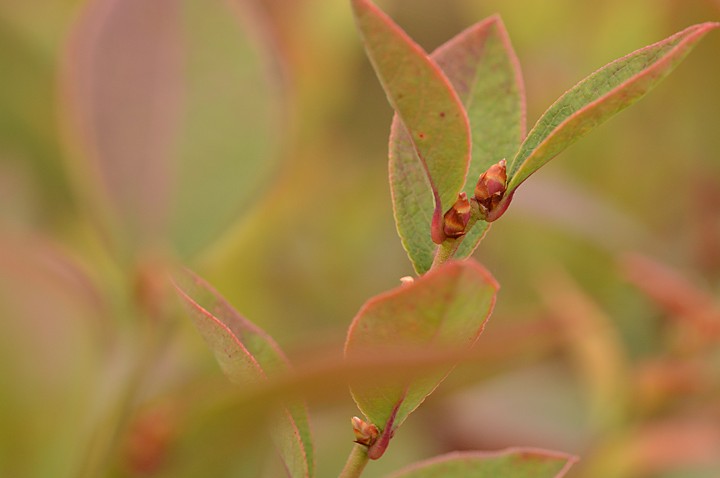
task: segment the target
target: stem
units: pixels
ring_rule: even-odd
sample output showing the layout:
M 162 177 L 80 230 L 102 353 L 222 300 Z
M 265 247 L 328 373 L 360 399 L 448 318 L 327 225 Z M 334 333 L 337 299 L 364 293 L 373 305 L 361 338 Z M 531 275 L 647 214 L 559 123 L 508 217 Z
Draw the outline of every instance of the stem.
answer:
M 458 238 L 450 238 L 446 239 L 443 243 L 437 246 L 436 252 L 430 270 L 434 269 L 436 268 L 450 259 L 455 255 L 462 239 L 462 237 Z
M 140 346 L 137 359 L 131 367 L 120 390 L 115 402 L 102 412 L 102 416 L 98 418 L 90 435 L 89 439 L 91 443 L 88 447 L 86 455 L 80 465 L 77 476 L 84 478 L 99 476 L 107 473 L 110 468 L 114 453 L 116 453 L 123 433 L 132 417 L 133 408 L 148 375 L 159 357 L 163 352 L 173 329 L 171 324 L 165 324 L 165 326 L 155 330 L 145 330 L 148 335 Z
M 369 460 L 368 453 L 368 447 L 364 445 L 356 443 L 353 448 L 343 469 L 338 478 L 353 478 L 360 477 Z

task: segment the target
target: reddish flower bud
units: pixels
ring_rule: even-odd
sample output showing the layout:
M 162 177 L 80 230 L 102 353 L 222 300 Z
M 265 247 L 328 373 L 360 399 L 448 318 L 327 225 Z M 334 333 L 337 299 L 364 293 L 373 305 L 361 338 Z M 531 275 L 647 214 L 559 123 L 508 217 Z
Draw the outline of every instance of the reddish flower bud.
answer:
M 443 230 L 446 237 L 453 238 L 457 238 L 463 236 L 466 232 L 466 228 L 471 215 L 471 206 L 469 201 L 468 201 L 466 193 L 462 192 L 458 195 L 458 198 L 454 205 L 444 214 L 444 226 Z
M 495 208 L 502 198 L 506 190 L 507 182 L 506 162 L 504 159 L 493 165 L 481 175 L 475 189 L 475 198 L 481 206 L 485 208 L 486 212 L 490 212 Z
M 356 443 L 368 446 L 372 446 L 378 438 L 379 431 L 375 425 L 367 423 L 357 417 L 352 417 L 351 422 L 353 427 L 353 431 L 356 439 Z

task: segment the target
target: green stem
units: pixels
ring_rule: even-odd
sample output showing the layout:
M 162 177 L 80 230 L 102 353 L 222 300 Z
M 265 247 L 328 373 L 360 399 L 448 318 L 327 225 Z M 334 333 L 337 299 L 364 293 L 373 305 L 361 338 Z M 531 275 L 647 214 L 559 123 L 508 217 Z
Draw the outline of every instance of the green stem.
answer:
M 364 445 L 356 443 L 354 446 L 342 471 L 338 478 L 353 478 L 360 477 L 369 460 L 368 453 L 368 447 Z
M 91 444 L 76 476 L 89 478 L 106 474 L 110 468 L 113 455 L 117 450 L 122 434 L 125 430 L 132 415 L 136 400 L 149 373 L 164 350 L 173 329 L 172 324 L 165 324 L 157 330 L 144 330 L 148 333 L 138 351 L 138 355 L 127 376 L 115 403 L 110 406 L 97 421 L 90 437 Z
M 443 243 L 437 246 L 436 252 L 430 270 L 434 269 L 452 258 L 455 254 L 461 242 L 462 237 L 458 238 L 450 238 L 446 239 Z

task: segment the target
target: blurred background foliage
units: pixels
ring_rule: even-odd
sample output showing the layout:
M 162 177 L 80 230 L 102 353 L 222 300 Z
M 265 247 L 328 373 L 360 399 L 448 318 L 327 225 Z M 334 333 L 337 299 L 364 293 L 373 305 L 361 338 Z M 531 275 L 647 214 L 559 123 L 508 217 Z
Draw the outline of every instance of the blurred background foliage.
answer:
M 0 451 L 0 476 L 247 476 L 279 474 L 275 457 L 259 458 L 257 432 L 237 409 L 243 392 L 226 383 L 207 348 L 164 290 L 165 265 L 181 260 L 215 285 L 242 313 L 273 335 L 301 370 L 337 362 L 350 320 L 366 299 L 393 286 L 412 270 L 394 230 L 386 175 L 387 143 L 391 112 L 361 48 L 345 0 L 243 0 L 228 4 L 165 0 L 153 8 L 129 1 L 147 22 L 140 33 L 132 22 L 106 38 L 93 36 L 111 24 L 95 7 L 119 2 L 71 0 L 4 0 L 0 5 Z M 657 90 L 564 153 L 522 187 L 508 213 L 493 227 L 476 254 L 503 285 L 496 310 L 478 346 L 480 359 L 462 366 L 404 426 L 381 461 L 369 465 L 367 476 L 377 476 L 410 462 L 452 449 L 495 449 L 511 445 L 553 448 L 581 455 L 572 477 L 716 477 L 720 471 L 720 217 L 720 120 L 720 36 L 712 33 Z M 385 0 L 379 3 L 428 51 L 471 24 L 497 11 L 505 22 L 522 65 L 527 88 L 529 125 L 567 88 L 607 62 L 695 23 L 720 19 L 720 2 L 708 0 L 571 1 Z M 348 417 L 358 412 L 337 376 L 334 382 L 308 388 L 320 477 L 337 475 L 352 442 Z M 130 72 L 133 58 L 159 66 L 153 82 Z M 161 48 L 153 43 L 156 21 L 170 32 Z

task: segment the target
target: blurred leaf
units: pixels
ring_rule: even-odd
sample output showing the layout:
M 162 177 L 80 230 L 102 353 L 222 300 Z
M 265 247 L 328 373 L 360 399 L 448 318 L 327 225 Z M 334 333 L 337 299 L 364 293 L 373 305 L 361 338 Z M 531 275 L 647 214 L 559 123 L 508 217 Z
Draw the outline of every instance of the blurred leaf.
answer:
M 508 166 L 509 183 L 506 198 L 528 177 L 551 159 L 588 132 L 642 97 L 654 87 L 680 63 L 695 45 L 708 31 L 717 28 L 720 24 L 709 22 L 692 26 L 661 41 L 636 51 L 605 66 L 583 80 L 563 95 L 542 115 L 525 140 L 517 154 Z
M 391 476 L 391 478 L 438 478 L 442 477 L 485 478 L 562 478 L 577 459 L 570 455 L 536 449 L 514 448 L 499 452 L 457 452 L 439 456 L 410 466 Z
M 627 400 L 624 394 L 628 376 L 628 366 L 621 340 L 610 319 L 600 306 L 567 274 L 558 270 L 545 273 L 539 287 L 541 295 L 558 326 L 558 331 L 566 340 L 568 352 L 575 366 L 589 406 L 591 417 L 596 425 L 603 430 L 616 426 L 627 414 Z
M 235 383 L 245 385 L 257 383 L 287 370 L 289 366 L 286 358 L 273 339 L 262 330 L 242 316 L 208 284 L 187 269 L 174 274 L 174 284 L 185 306 L 199 331 L 213 351 L 225 374 Z M 284 404 L 285 408 L 273 422 L 273 437 L 292 477 L 308 477 L 314 475 L 314 462 L 308 415 L 304 404 Z
M 113 311 L 91 274 L 61 247 L 49 241 L 32 237 L 0 234 L 0 318 L 0 374 L 2 378 L 0 396 L 0 476 L 77 476 L 78 462 L 87 456 L 89 446 L 87 427 L 101 405 L 99 398 L 104 397 L 103 380 L 106 374 L 105 363 L 107 352 L 114 344 L 111 340 Z
M 433 348 L 461 350 L 473 346 L 493 308 L 498 285 L 489 273 L 475 261 L 458 262 L 450 261 L 411 283 L 370 299 L 359 311 L 350 327 L 345 347 L 345 356 L 351 360 L 374 359 L 420 350 L 430 352 Z M 447 367 L 442 370 L 403 376 L 372 384 L 352 385 L 353 398 L 367 418 L 380 429 L 387 443 L 394 431 L 442 381 L 453 367 Z
M 283 135 L 280 105 L 282 93 L 273 62 L 275 58 L 263 31 L 264 23 L 258 14 L 254 14 L 244 1 L 210 3 L 197 0 L 183 0 L 183 22 L 186 46 L 185 70 L 186 78 L 185 119 L 180 137 L 178 169 L 175 174 L 177 181 L 171 214 L 170 231 L 173 241 L 182 252 L 196 252 L 217 237 L 239 218 L 269 180 L 277 165 Z
M 10 23 L 0 15 L 0 68 L 4 73 L 1 81 L 0 96 L 0 162 L 14 162 L 13 168 L 30 169 L 37 189 L 32 191 L 44 199 L 43 214 L 55 219 L 54 214 L 70 205 L 70 192 L 60 158 L 60 149 L 56 135 L 53 73 L 54 59 L 47 56 L 29 39 L 20 34 L 17 26 Z
M 390 171 L 396 222 L 401 235 L 407 242 L 408 232 L 420 230 L 422 235 L 428 236 L 431 222 L 441 228 L 443 208 L 453 204 L 464 184 L 470 158 L 470 134 L 467 116 L 457 95 L 440 69 L 416 43 L 385 14 L 368 0 L 352 0 L 356 21 L 363 36 L 367 53 L 390 102 L 402 123 L 394 129 L 394 136 L 400 135 L 406 137 L 401 151 L 391 150 L 391 155 L 398 153 L 409 162 L 421 161 L 408 175 L 397 169 Z M 425 202 L 401 204 L 402 198 L 413 195 L 418 190 L 431 192 L 434 204 L 429 211 L 425 211 Z M 413 244 L 405 244 L 412 261 L 427 265 L 427 250 L 414 248 Z M 432 211 L 432 220 L 424 215 Z
M 278 143 L 274 114 L 278 93 L 267 69 L 268 61 L 257 34 L 259 19 L 243 21 L 247 9 L 238 2 L 208 3 L 195 0 L 163 0 L 148 3 L 141 0 L 94 0 L 89 2 L 74 30 L 65 58 L 64 93 L 73 145 L 84 162 L 77 164 L 76 175 L 85 181 L 91 192 L 105 201 L 98 212 L 119 219 L 113 234 L 132 249 L 170 242 L 183 256 L 196 252 L 221 234 L 256 194 L 272 165 Z

